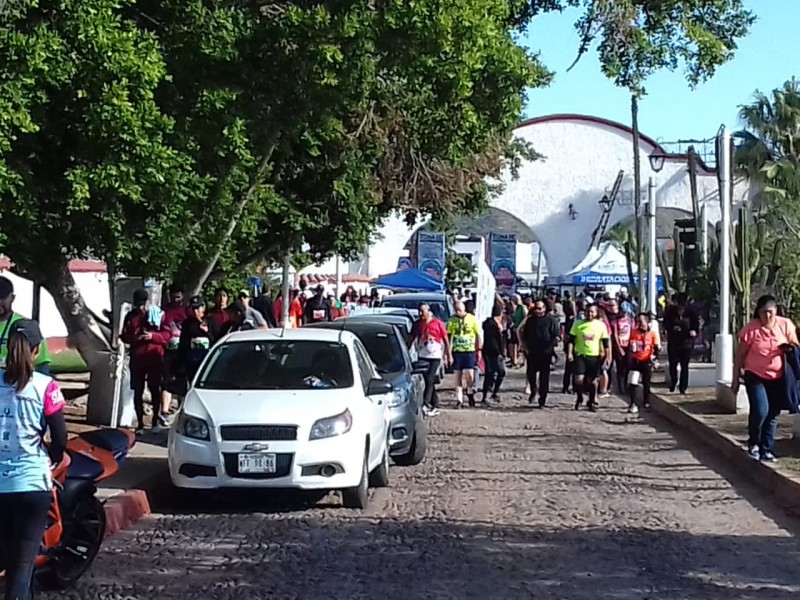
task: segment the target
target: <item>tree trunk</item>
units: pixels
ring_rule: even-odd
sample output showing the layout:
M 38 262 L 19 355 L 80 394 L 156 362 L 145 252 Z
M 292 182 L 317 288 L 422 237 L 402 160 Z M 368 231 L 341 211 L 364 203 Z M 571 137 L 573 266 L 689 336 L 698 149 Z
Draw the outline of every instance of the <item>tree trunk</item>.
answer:
M 89 401 L 87 407 L 87 421 L 96 424 L 114 424 L 115 415 L 111 415 L 114 398 L 114 371 L 116 354 L 111 347 L 111 330 L 96 320 L 86 304 L 69 269 L 67 260 L 62 258 L 56 268 L 46 273 L 41 282 L 51 295 L 68 331 L 70 345 L 77 349 L 90 369 Z
M 634 197 L 636 244 L 636 254 L 635 259 L 637 266 L 638 281 L 637 286 L 638 305 L 642 306 L 644 298 L 643 260 L 642 252 L 643 246 L 643 236 L 641 216 L 641 176 L 640 153 L 639 143 L 640 139 L 638 123 L 638 99 L 635 93 L 631 95 L 631 107 L 633 139 L 634 177 Z

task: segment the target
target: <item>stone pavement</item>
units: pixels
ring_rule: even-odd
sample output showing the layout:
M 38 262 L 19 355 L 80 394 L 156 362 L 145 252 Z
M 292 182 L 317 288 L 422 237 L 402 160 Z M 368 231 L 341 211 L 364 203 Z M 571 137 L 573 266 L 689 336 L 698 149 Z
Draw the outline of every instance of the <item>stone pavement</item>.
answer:
M 163 496 L 153 515 L 107 541 L 91 572 L 72 591 L 49 598 L 160 599 L 373 599 L 393 597 L 415 599 L 701 599 L 780 600 L 800 597 L 798 526 L 753 486 L 704 448 L 654 414 L 628 415 L 619 399 L 604 400 L 599 414 L 572 411 L 572 398 L 553 394 L 553 409 L 529 410 L 520 393 L 508 393 L 499 410 L 448 410 L 431 421 L 430 456 L 419 467 L 391 469 L 391 487 L 373 493 L 371 506 L 363 513 L 341 509 L 334 494 L 311 506 L 294 496 L 276 499 L 264 494 L 231 494 L 182 505 Z M 522 391 L 520 373 L 511 375 L 510 388 Z

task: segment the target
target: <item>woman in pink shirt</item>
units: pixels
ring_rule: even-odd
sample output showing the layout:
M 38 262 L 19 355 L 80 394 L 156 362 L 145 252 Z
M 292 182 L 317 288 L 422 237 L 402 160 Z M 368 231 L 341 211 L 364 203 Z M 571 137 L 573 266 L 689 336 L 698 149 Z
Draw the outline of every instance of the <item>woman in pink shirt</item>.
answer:
M 784 368 L 784 348 L 786 344 L 799 345 L 795 325 L 791 320 L 777 315 L 777 304 L 774 297 L 766 295 L 758 299 L 753 320 L 738 333 L 739 345 L 734 365 L 734 378 L 731 388 L 735 395 L 739 388 L 739 377 L 743 374 L 750 407 L 748 430 L 749 435 L 748 452 L 753 459 L 774 463 L 773 443 L 777 425 L 777 418 L 786 401 L 782 380 Z

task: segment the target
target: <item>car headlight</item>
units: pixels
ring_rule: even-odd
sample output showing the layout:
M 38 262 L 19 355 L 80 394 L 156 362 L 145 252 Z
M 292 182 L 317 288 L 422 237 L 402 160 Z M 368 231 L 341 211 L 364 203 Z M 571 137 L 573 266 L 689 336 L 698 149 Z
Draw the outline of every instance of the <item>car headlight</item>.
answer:
M 350 431 L 352 424 L 352 416 L 349 410 L 346 409 L 344 412 L 338 415 L 321 419 L 315 422 L 310 431 L 309 440 L 323 439 L 342 435 Z
M 394 389 L 392 399 L 389 404 L 389 408 L 394 408 L 400 406 L 404 404 L 408 401 L 408 396 L 405 390 L 401 389 Z
M 208 425 L 206 421 L 200 418 L 184 414 L 181 417 L 178 427 L 178 433 L 190 438 L 208 441 L 210 440 L 210 433 Z

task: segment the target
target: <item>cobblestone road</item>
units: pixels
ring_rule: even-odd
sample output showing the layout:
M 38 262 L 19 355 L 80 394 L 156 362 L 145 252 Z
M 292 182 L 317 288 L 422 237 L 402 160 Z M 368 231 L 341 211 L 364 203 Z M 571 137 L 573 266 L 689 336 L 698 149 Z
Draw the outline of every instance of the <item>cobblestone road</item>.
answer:
M 630 417 L 619 400 L 608 400 L 598 414 L 573 412 L 570 398 L 553 395 L 555 409 L 529 410 L 519 395 L 506 394 L 502 409 L 449 411 L 432 420 L 430 458 L 418 468 L 393 468 L 391 487 L 374 493 L 371 506 L 364 515 L 338 508 L 330 497 L 311 509 L 265 511 L 265 499 L 241 496 L 180 514 L 160 514 L 109 540 L 91 571 L 67 597 L 111 599 L 414 599 L 740 599 L 795 599 L 800 597 L 800 546 L 793 535 L 798 523 L 787 519 L 754 489 L 734 476 L 730 481 L 718 472 L 724 466 L 653 416 Z

